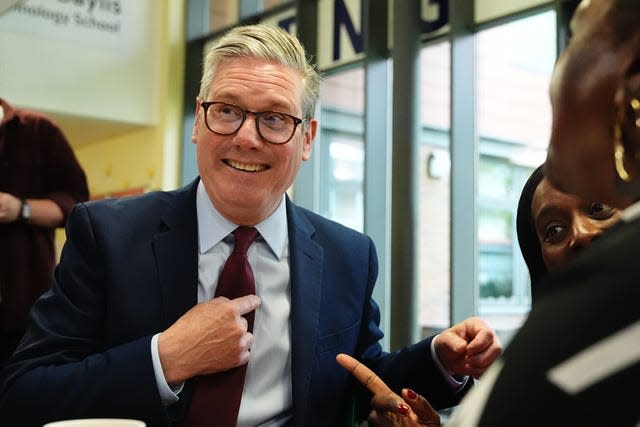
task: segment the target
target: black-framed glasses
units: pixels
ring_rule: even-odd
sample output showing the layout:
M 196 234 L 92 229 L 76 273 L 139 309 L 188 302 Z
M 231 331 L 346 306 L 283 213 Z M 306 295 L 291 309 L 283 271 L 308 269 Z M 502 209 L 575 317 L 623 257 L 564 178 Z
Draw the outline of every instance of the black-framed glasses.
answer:
M 230 135 L 236 133 L 241 127 L 250 113 L 255 117 L 256 128 L 259 135 L 266 141 L 273 144 L 284 144 L 290 141 L 294 134 L 298 125 L 304 120 L 282 112 L 271 111 L 253 112 L 232 104 L 213 101 L 215 102 L 202 102 L 201 105 L 203 107 L 206 126 L 212 132 L 221 135 Z

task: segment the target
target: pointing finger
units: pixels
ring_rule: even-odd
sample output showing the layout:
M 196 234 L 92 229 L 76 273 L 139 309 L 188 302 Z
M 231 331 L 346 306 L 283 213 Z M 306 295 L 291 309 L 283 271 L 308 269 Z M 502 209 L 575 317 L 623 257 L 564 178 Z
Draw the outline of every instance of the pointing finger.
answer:
M 341 366 L 350 372 L 365 386 L 374 394 L 389 393 L 393 393 L 389 387 L 376 374 L 363 364 L 356 359 L 346 354 L 337 354 L 336 360 Z

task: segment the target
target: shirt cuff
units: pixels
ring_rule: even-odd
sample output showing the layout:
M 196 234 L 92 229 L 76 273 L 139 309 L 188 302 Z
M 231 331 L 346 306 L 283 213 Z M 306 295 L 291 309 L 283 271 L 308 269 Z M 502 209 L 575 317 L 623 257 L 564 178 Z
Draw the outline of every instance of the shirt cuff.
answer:
M 159 334 L 157 334 L 152 337 L 151 344 L 151 353 L 155 378 L 162 403 L 167 406 L 175 403 L 179 401 L 179 397 L 178 395 L 182 390 L 184 386 L 183 382 L 173 388 L 169 386 L 165 378 L 160 360 L 157 342 Z
M 446 369 L 441 362 L 439 358 L 435 349 L 435 342 L 439 335 L 438 333 L 431 341 L 430 346 L 431 355 L 434 361 L 446 382 L 456 391 L 463 389 L 469 379 L 469 376 L 459 376 L 454 374 Z

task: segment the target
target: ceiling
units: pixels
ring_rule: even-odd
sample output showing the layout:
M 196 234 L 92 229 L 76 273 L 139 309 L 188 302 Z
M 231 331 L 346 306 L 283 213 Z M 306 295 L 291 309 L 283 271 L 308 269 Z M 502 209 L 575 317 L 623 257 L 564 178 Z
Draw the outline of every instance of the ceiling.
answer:
M 50 118 L 60 127 L 72 146 L 76 147 L 100 141 L 137 130 L 142 129 L 141 125 L 91 118 L 51 112 L 43 112 Z

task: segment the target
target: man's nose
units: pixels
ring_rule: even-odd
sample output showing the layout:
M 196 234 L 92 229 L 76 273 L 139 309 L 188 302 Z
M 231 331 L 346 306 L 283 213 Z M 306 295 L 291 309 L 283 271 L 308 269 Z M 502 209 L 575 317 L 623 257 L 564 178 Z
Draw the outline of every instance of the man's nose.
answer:
M 247 114 L 246 118 L 236 133 L 235 136 L 238 143 L 249 143 L 253 145 L 257 145 L 263 142 L 262 138 L 258 130 L 258 125 L 256 116 L 252 114 Z

